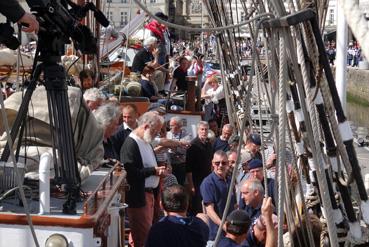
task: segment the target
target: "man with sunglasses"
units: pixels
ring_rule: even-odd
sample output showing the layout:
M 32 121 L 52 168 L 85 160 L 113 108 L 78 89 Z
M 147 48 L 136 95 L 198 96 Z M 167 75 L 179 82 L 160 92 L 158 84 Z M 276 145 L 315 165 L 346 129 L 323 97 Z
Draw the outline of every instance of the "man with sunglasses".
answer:
M 219 150 L 214 153 L 212 162 L 213 172 L 204 179 L 200 187 L 201 194 L 205 208 L 205 212 L 210 219 L 209 224 L 209 241 L 214 241 L 216 234 L 218 230 L 225 207 L 228 193 L 230 186 L 231 181 L 227 174 L 229 167 L 229 163 L 227 155 L 223 150 Z M 232 212 L 236 203 L 235 195 L 233 192 L 231 199 L 230 207 L 228 212 Z

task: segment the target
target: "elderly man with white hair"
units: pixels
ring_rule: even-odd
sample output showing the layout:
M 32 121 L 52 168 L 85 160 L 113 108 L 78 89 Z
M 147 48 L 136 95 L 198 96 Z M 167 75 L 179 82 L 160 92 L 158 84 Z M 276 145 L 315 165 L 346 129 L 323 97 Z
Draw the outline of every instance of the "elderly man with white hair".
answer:
M 168 171 L 165 166 L 158 166 L 156 158 L 151 144 L 160 131 L 165 120 L 158 114 L 154 112 L 147 112 L 138 119 L 138 127 L 130 133 L 126 139 L 120 152 L 121 161 L 127 173 L 127 181 L 130 187 L 126 194 L 126 201 L 128 205 L 127 212 L 131 229 L 130 244 L 132 246 L 139 247 L 144 246 L 148 233 L 153 222 L 154 212 L 154 203 L 159 191 L 159 183 L 160 177 L 166 176 Z
M 119 153 L 116 152 L 112 143 L 109 138 L 116 132 L 119 126 L 119 121 L 121 114 L 120 107 L 114 103 L 108 103 L 97 108 L 93 113 L 98 123 L 103 129 L 103 138 L 104 154 L 104 158 L 109 159 L 119 159 Z
M 95 111 L 98 107 L 102 105 L 104 98 L 98 88 L 91 88 L 89 89 L 88 89 L 84 92 L 83 97 L 88 107 L 91 111 Z
M 133 60 L 132 67 L 131 71 L 134 72 L 139 73 L 141 74 L 144 68 L 149 62 L 153 62 L 157 53 L 157 40 L 155 37 L 149 36 L 151 37 L 146 38 L 143 43 L 143 47 L 135 56 Z

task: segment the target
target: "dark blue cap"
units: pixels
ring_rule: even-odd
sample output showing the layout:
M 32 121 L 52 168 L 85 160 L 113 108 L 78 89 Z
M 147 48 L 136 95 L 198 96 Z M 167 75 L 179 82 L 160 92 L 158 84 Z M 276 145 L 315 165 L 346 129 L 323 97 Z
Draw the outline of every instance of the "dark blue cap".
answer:
M 251 224 L 251 220 L 247 213 L 243 210 L 238 210 L 238 209 L 233 211 L 227 216 L 227 220 L 230 224 L 240 226 L 250 226 Z
M 251 170 L 253 169 L 262 167 L 263 165 L 262 161 L 259 159 L 252 159 L 252 160 L 248 162 L 248 169 Z
M 261 139 L 259 134 L 253 133 L 249 135 L 249 140 L 253 143 L 259 146 L 261 145 Z

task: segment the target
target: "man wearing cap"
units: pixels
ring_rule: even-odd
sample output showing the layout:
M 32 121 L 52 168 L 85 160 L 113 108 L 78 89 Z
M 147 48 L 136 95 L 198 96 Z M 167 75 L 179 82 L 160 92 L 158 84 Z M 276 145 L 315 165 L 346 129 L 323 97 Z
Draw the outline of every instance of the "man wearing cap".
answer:
M 221 150 L 225 152 L 230 151 L 229 140 L 233 133 L 233 127 L 229 124 L 225 124 L 222 129 L 222 132 L 220 136 L 216 138 L 214 144 L 213 143 L 213 148 L 214 152 Z
M 263 170 L 263 164 L 261 160 L 257 159 L 253 159 L 248 162 L 248 174 L 249 178 L 254 179 L 256 179 L 260 181 L 265 191 L 264 173 Z M 274 189 L 275 185 L 275 180 L 271 178 L 266 178 L 267 180 L 267 190 L 268 194 L 272 199 L 273 204 L 275 205 Z M 240 208 L 241 208 L 245 207 L 244 206 L 241 199 L 240 204 Z
M 238 135 L 232 135 L 229 139 L 228 143 L 231 151 L 236 151 L 237 153 L 239 145 L 240 141 L 240 136 Z
M 251 221 L 248 215 L 242 210 L 233 210 L 227 217 L 225 224 L 226 233 L 224 238 L 221 238 L 217 246 L 220 247 L 236 247 L 241 246 L 241 245 L 245 240 L 249 229 L 251 224 Z
M 260 152 L 261 140 L 260 135 L 256 133 L 252 133 L 247 136 L 245 145 L 243 153 L 245 154 L 243 155 L 250 155 L 252 159 L 256 158 L 261 160 L 262 158 L 262 156 Z
M 201 194 L 205 208 L 206 213 L 210 219 L 209 224 L 209 241 L 214 241 L 223 215 L 227 199 L 228 192 L 230 188 L 231 179 L 227 176 L 227 172 L 229 168 L 229 163 L 228 158 L 225 152 L 221 150 L 217 150 L 214 154 L 212 162 L 213 172 L 205 178 L 201 184 L 200 188 Z M 231 212 L 236 204 L 236 199 L 232 188 L 232 193 L 230 205 L 229 209 Z
M 162 206 L 166 216 L 161 219 L 158 223 L 154 224 L 150 230 L 145 247 L 161 247 L 165 246 L 188 247 L 202 247 L 206 246 L 209 232 L 209 229 L 205 222 L 200 218 L 193 216 L 187 216 L 187 211 L 189 204 L 189 196 L 184 187 L 180 185 L 173 185 L 164 189 L 162 193 Z

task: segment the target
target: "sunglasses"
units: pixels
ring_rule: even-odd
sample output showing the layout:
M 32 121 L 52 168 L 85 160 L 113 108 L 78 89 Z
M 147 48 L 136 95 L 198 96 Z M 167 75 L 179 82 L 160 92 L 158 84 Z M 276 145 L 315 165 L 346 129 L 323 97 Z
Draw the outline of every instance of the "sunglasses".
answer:
M 227 161 L 216 161 L 212 163 L 217 166 L 219 166 L 221 164 L 224 166 L 226 166 L 230 163 Z

